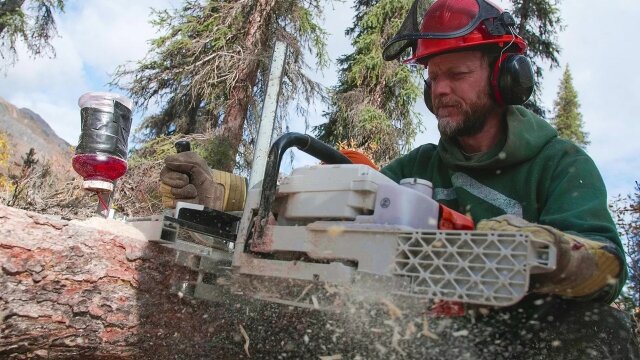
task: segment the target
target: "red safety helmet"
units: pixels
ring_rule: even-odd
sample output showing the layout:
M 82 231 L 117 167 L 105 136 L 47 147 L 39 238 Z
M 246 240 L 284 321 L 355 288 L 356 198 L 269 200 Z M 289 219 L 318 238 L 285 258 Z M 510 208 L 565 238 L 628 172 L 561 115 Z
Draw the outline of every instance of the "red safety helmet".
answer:
M 430 0 L 416 0 L 413 4 L 398 33 L 386 44 L 383 54 L 384 60 L 391 60 L 399 58 L 407 49 L 412 48 L 411 56 L 404 62 L 425 64 L 431 56 L 439 54 L 483 46 L 495 46 L 505 52 L 523 54 L 527 46 L 523 39 L 514 32 L 515 21 L 509 13 L 504 11 L 496 5 L 486 0 L 437 0 L 429 7 Z

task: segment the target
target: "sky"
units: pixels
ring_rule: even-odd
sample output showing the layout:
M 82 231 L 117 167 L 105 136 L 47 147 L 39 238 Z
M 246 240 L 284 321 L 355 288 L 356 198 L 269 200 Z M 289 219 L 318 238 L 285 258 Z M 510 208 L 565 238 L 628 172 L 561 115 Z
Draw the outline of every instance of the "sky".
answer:
M 640 3 L 636 0 L 610 0 L 606 2 L 591 0 L 561 0 L 560 11 L 566 28 L 559 34 L 561 68 L 549 70 L 546 63 L 542 97 L 545 108 L 552 109 L 564 66 L 569 63 L 581 106 L 580 110 L 591 142 L 587 150 L 601 171 L 610 197 L 633 192 L 635 180 L 640 180 L 640 122 L 636 117 L 635 105 L 640 103 L 640 72 L 636 71 L 633 63 L 640 51 L 634 39 L 635 24 L 640 16 Z M 67 0 L 64 14 L 56 15 L 59 36 L 52 41 L 58 55 L 54 58 L 31 59 L 21 48 L 18 62 L 0 75 L 0 96 L 19 107 L 26 107 L 41 115 L 51 126 L 58 135 L 73 145 L 77 145 L 80 128 L 78 98 L 87 91 L 115 91 L 107 85 L 116 67 L 125 63 L 142 59 L 148 50 L 148 40 L 160 35 L 150 23 L 150 7 L 158 9 L 174 7 L 181 2 L 174 0 Z M 328 52 L 333 61 L 351 50 L 350 39 L 345 37 L 344 31 L 353 21 L 352 1 L 335 2 L 325 12 L 324 25 L 328 32 Z M 437 143 L 439 137 L 435 119 L 421 103 L 417 109 L 421 115 L 425 129 L 416 139 L 414 146 L 429 142 Z M 326 86 L 332 86 L 338 81 L 335 61 L 329 69 L 310 76 Z M 322 106 L 315 106 L 308 120 L 311 125 L 322 123 Z M 303 119 L 292 119 L 289 125 L 292 131 L 305 132 Z M 298 153 L 293 166 L 305 165 L 313 160 Z M 143 114 L 136 112 L 134 126 Z M 508 10 L 508 3 L 497 1 Z

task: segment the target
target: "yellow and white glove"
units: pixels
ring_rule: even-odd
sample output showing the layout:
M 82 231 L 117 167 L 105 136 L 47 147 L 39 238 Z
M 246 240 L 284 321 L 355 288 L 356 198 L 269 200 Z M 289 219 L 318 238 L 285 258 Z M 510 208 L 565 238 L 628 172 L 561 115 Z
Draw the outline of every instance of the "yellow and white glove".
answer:
M 168 156 L 165 160 L 165 165 L 161 171 L 160 176 L 161 183 L 159 191 L 162 196 L 162 203 L 165 208 L 175 208 L 177 201 L 201 204 L 208 208 L 224 211 L 239 211 L 243 210 L 246 193 L 246 183 L 243 177 L 217 170 L 211 170 L 203 159 L 196 153 L 192 151 L 188 151 Z
M 504 215 L 493 219 L 483 220 L 478 223 L 476 229 L 482 231 L 507 231 L 526 232 L 537 239 L 555 245 L 557 252 L 557 265 L 555 270 L 545 273 L 532 275 L 531 291 L 539 293 L 554 294 L 569 297 L 580 297 L 592 295 L 603 289 L 606 285 L 616 281 L 620 275 L 622 264 L 612 245 L 591 240 L 562 232 L 550 226 L 534 224 L 512 215 Z

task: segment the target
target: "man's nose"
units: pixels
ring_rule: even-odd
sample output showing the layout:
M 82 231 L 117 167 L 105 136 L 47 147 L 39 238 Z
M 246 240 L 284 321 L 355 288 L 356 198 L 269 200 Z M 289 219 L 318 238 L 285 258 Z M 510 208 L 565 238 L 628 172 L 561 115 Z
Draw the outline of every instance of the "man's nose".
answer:
M 445 79 L 438 79 L 437 81 L 433 81 L 431 84 L 432 95 L 438 97 L 447 95 L 451 93 L 451 83 Z

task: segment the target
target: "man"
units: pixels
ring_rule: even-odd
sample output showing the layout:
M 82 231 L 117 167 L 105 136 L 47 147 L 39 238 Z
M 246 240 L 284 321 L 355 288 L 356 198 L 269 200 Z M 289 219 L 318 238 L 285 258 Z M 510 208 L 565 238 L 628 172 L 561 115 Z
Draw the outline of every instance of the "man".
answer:
M 580 147 L 557 137 L 557 132 L 543 120 L 521 106 L 530 96 L 533 86 L 533 76 L 529 61 L 523 56 L 527 44 L 513 32 L 514 23 L 510 15 L 484 0 L 439 0 L 429 7 L 417 0 L 398 33 L 385 47 L 384 56 L 386 60 L 396 59 L 411 48 L 411 57 L 407 61 L 425 66 L 429 75 L 425 82 L 425 103 L 436 116 L 441 137 L 439 144 L 424 145 L 384 166 L 381 172 L 396 181 L 405 178 L 416 177 L 432 181 L 436 200 L 473 218 L 479 230 L 500 230 L 525 231 L 556 246 L 558 253 L 557 269 L 550 273 L 532 275 L 532 292 L 519 305 L 472 319 L 471 333 L 478 336 L 477 346 L 485 358 L 536 358 L 569 359 L 638 358 L 638 346 L 633 337 L 628 317 L 608 305 L 616 299 L 626 279 L 626 266 L 621 243 L 607 207 L 605 186 L 594 163 Z M 200 203 L 216 198 L 210 181 L 199 181 L 185 194 L 189 168 L 207 169 L 206 164 L 193 156 L 181 154 L 168 158 L 162 175 L 163 193 L 169 197 L 200 197 Z
M 488 334 L 483 340 L 489 348 L 496 339 L 502 344 L 489 353 L 512 358 L 632 358 L 638 356 L 638 349 L 624 314 L 606 305 L 616 299 L 626 279 L 626 268 L 623 249 L 607 207 L 605 187 L 595 164 L 581 148 L 557 137 L 557 132 L 543 120 L 521 106 L 529 97 L 533 88 L 533 75 L 530 64 L 524 56 L 527 44 L 513 30 L 515 23 L 509 14 L 483 0 L 439 0 L 428 8 L 419 0 L 414 3 L 400 31 L 385 47 L 385 60 L 395 59 L 411 48 L 411 56 L 407 61 L 425 66 L 429 75 L 425 82 L 425 102 L 437 119 L 441 138 L 438 145 L 427 144 L 390 163 L 381 171 L 396 181 L 409 177 L 419 177 L 433 182 L 435 200 L 471 216 L 480 230 L 505 230 L 524 231 L 555 244 L 558 249 L 558 265 L 554 272 L 532 276 L 532 293 L 518 305 L 504 312 L 507 316 L 491 316 L 479 321 L 480 326 Z M 422 17 L 419 9 L 427 9 Z

